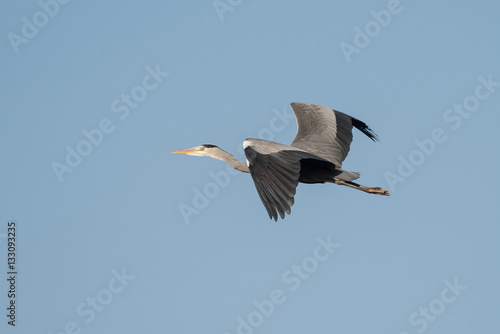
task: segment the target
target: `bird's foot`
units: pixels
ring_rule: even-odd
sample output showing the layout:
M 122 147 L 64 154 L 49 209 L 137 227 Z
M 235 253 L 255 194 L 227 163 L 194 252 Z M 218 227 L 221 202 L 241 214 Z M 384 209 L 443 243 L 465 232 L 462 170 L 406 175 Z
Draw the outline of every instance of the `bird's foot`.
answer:
M 389 196 L 390 195 L 388 191 L 383 189 L 379 187 L 371 187 L 373 188 L 369 188 L 368 191 L 370 193 L 381 195 Z

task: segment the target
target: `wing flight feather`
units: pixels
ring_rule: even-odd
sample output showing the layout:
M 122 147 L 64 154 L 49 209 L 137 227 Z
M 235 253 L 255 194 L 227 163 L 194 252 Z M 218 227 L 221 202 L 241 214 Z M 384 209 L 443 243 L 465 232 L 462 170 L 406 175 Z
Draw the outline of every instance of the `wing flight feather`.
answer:
M 277 221 L 278 215 L 282 218 L 287 214 L 291 214 L 291 208 L 294 203 L 294 197 L 300 176 L 300 160 L 305 158 L 312 159 L 322 159 L 300 149 L 286 145 L 268 141 L 256 139 L 247 139 L 244 143 L 244 148 L 248 163 L 250 172 L 260 198 L 266 209 L 270 218 Z
M 374 141 L 378 139 L 374 132 L 363 122 L 357 119 L 336 110 L 318 105 L 309 103 L 293 102 L 291 106 L 297 120 L 297 133 L 291 145 L 321 157 L 335 164 L 336 168 L 341 168 L 342 163 L 349 152 L 352 139 L 352 130 L 353 126 L 358 129 Z

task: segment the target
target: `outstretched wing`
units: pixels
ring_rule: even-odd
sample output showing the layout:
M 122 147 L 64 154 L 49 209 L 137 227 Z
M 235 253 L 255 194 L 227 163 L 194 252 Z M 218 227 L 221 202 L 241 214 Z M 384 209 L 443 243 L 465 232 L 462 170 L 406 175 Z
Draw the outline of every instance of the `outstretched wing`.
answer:
M 264 140 L 256 139 L 248 139 L 244 141 L 244 149 L 250 172 L 260 198 L 266 209 L 270 218 L 277 221 L 279 215 L 283 220 L 285 213 L 290 214 L 294 202 L 294 197 L 300 176 L 300 159 L 310 159 L 323 160 L 323 159 L 296 148 L 290 146 Z
M 341 168 L 342 163 L 348 154 L 352 140 L 352 127 L 355 127 L 371 139 L 375 141 L 379 139 L 376 135 L 364 122 L 338 111 L 318 105 L 307 103 L 295 102 L 290 104 L 297 120 L 297 133 L 291 145 L 311 153 L 334 163 L 337 168 Z

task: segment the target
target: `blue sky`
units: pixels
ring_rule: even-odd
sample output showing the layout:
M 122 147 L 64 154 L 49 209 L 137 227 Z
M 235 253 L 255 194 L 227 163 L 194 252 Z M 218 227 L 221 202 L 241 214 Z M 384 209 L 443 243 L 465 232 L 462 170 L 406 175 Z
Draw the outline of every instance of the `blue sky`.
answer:
M 6 4 L 1 12 L 0 151 L 2 156 L 0 237 L 2 333 L 127 333 L 150 332 L 183 333 L 443 333 L 498 332 L 500 262 L 499 156 L 500 88 L 499 2 L 490 1 L 275 1 L 97 2 L 43 0 Z M 295 101 L 316 103 L 343 111 L 368 123 L 382 140 L 376 144 L 357 132 L 343 168 L 361 172 L 360 184 L 390 189 L 391 197 L 374 196 L 335 185 L 299 185 L 291 215 L 277 222 L 270 221 L 249 175 L 232 173 L 223 162 L 206 158 L 173 155 L 169 152 L 206 143 L 216 144 L 242 160 L 242 140 L 252 136 L 290 144 L 297 130 L 288 104 Z M 16 222 L 17 267 L 16 290 L 16 329 L 7 324 L 7 223 Z

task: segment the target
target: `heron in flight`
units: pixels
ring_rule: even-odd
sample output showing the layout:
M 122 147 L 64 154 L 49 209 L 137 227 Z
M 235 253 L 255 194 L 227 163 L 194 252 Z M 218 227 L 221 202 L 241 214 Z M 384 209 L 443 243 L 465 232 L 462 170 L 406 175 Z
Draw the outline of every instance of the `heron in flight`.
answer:
M 373 141 L 378 141 L 377 135 L 363 122 L 342 112 L 318 105 L 307 103 L 293 102 L 291 106 L 298 124 L 296 136 L 290 145 L 286 145 L 270 141 L 250 138 L 243 141 L 243 145 L 247 163 L 239 161 L 229 153 L 214 145 L 208 144 L 173 152 L 175 154 L 186 154 L 196 156 L 207 156 L 227 162 L 234 168 L 239 171 L 251 174 L 258 194 L 271 219 L 277 220 L 279 215 L 282 219 L 291 212 L 298 183 L 323 183 L 327 182 L 350 187 L 369 193 L 388 196 L 389 192 L 379 187 L 368 187 L 352 182 L 360 177 L 360 173 L 342 169 L 342 163 L 348 154 L 352 140 L 352 128 L 355 127 Z

